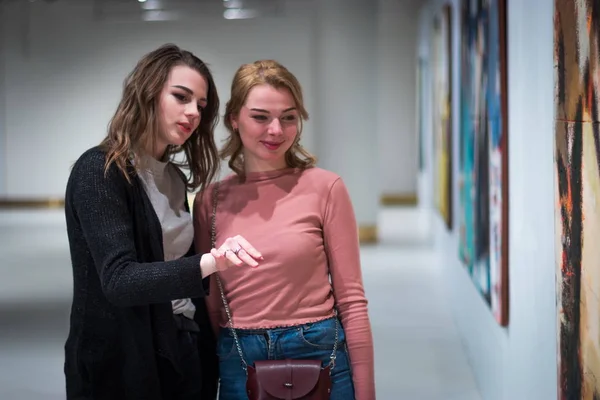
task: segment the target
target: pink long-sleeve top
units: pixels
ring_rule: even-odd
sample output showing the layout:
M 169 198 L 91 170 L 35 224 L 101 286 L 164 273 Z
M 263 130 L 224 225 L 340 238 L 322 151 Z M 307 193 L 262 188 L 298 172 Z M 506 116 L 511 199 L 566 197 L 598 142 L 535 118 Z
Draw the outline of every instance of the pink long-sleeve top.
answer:
M 220 247 L 227 238 L 241 235 L 263 255 L 264 259 L 257 268 L 235 267 L 219 273 L 232 314 L 234 327 L 240 329 L 272 328 L 298 325 L 322 320 L 334 316 L 334 299 L 345 331 L 357 400 L 375 400 L 373 343 L 361 271 L 356 219 L 347 189 L 340 177 L 333 173 L 319 168 L 300 169 L 289 168 L 281 170 L 248 174 L 243 182 L 235 175 L 220 182 L 216 220 L 216 247 Z M 194 211 L 197 251 L 208 252 L 211 247 L 211 225 L 213 190 L 211 185 L 205 195 L 196 197 Z M 215 279 L 211 279 L 211 293 L 207 300 L 209 313 L 214 326 L 227 327 L 227 319 Z

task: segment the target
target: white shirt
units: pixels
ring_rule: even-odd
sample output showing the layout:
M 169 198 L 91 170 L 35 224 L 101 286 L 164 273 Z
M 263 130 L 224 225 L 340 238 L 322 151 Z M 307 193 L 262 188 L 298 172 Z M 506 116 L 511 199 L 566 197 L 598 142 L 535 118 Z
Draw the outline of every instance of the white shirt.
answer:
M 185 185 L 176 167 L 169 162 L 162 162 L 150 157 L 143 159 L 143 164 L 138 172 L 146 192 L 153 206 L 162 228 L 164 259 L 168 261 L 180 258 L 188 252 L 194 239 L 193 224 L 190 213 L 186 211 L 185 206 L 186 196 Z M 193 320 L 195 312 L 195 307 L 191 300 L 187 298 L 172 301 L 173 310 L 174 314 L 181 314 Z

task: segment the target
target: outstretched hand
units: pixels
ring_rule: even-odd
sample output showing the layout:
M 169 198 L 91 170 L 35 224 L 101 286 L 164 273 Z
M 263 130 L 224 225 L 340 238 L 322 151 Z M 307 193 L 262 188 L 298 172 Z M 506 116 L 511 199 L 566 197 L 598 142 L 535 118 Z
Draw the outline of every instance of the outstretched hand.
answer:
M 263 260 L 261 253 L 256 250 L 247 240 L 240 235 L 234 236 L 236 237 L 226 239 L 224 243 L 218 249 L 212 248 L 211 253 L 216 262 L 216 267 L 217 271 L 223 271 L 233 266 L 248 266 L 254 268 L 258 267 L 259 263 L 257 262 Z

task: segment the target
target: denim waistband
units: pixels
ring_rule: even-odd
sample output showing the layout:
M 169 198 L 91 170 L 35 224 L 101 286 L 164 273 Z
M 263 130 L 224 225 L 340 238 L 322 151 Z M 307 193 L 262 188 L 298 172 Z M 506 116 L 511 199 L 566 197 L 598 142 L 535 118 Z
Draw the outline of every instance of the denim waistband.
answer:
M 332 316 L 324 319 L 303 323 L 296 325 L 279 327 L 265 328 L 256 328 L 244 329 L 234 328 L 238 336 L 243 336 L 262 335 L 268 332 L 282 332 L 288 330 L 294 330 L 308 325 L 323 324 L 330 322 L 333 322 L 336 317 Z M 221 327 L 221 333 L 231 337 L 233 336 L 229 327 Z

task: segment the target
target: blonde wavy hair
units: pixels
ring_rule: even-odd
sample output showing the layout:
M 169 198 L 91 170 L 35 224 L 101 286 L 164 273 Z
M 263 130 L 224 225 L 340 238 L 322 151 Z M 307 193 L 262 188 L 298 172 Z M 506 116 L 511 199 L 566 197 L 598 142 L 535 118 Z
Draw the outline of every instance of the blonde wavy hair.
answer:
M 294 143 L 286 153 L 285 157 L 288 167 L 305 169 L 314 166 L 318 160 L 299 143 L 304 121 L 308 120 L 309 116 L 304 106 L 302 88 L 296 77 L 286 68 L 275 60 L 260 60 L 253 63 L 242 65 L 235 74 L 231 86 L 231 97 L 227 103 L 224 118 L 224 123 L 229 133 L 224 146 L 220 152 L 220 157 L 224 160 L 229 159 L 228 164 L 231 169 L 239 175 L 244 176 L 243 145 L 239 133 L 233 126 L 231 117 L 238 116 L 242 107 L 245 103 L 252 88 L 258 85 L 266 84 L 278 89 L 288 89 L 291 93 L 300 116 L 298 130 Z
M 202 189 L 211 182 L 218 172 L 219 166 L 218 150 L 214 140 L 214 131 L 219 119 L 219 99 L 212 75 L 207 65 L 189 51 L 183 50 L 173 44 L 165 44 L 142 57 L 124 81 L 122 97 L 114 115 L 109 124 L 107 135 L 99 146 L 106 151 L 105 174 L 114 163 L 125 176 L 128 182 L 131 182 L 131 175 L 135 173 L 130 164 L 131 159 L 136 166 L 140 163 L 140 154 L 144 149 L 153 148 L 159 131 L 159 102 L 161 93 L 171 71 L 176 66 L 186 66 L 196 71 L 206 79 L 208 86 L 206 107 L 202 111 L 200 124 L 187 141 L 181 146 L 168 146 L 164 158 L 169 160 L 190 171 L 190 177 L 185 177 L 188 190 Z M 185 152 L 185 161 L 175 163 L 174 156 Z

